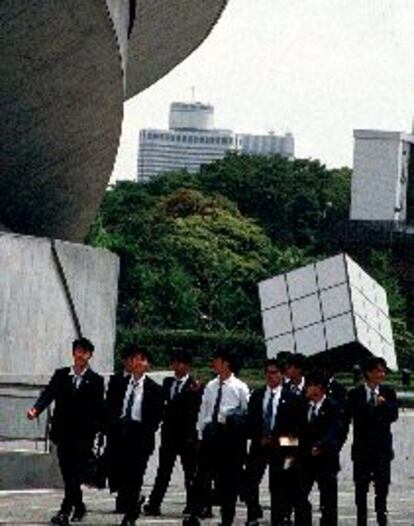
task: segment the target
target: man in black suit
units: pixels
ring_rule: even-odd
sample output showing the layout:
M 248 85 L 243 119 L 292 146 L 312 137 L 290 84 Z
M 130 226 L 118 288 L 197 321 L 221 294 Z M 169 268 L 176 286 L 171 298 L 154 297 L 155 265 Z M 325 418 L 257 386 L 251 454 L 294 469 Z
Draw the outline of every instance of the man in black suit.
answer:
M 252 526 L 257 524 L 261 514 L 261 510 L 259 502 L 259 485 L 267 466 L 269 465 L 269 484 L 271 496 L 271 504 L 272 526 L 276 526 L 282 524 L 289 512 L 290 497 L 287 490 L 289 479 L 287 471 L 287 465 L 292 459 L 292 454 L 295 448 L 281 445 L 284 440 L 292 441 L 293 437 L 298 437 L 303 423 L 303 412 L 299 398 L 283 386 L 283 377 L 280 363 L 275 359 L 268 359 L 265 364 L 265 371 L 266 385 L 254 391 L 251 396 L 248 407 L 248 430 L 251 441 L 245 474 L 245 498 L 248 510 L 247 517 L 247 525 Z
M 108 406 L 106 437 L 107 440 L 105 454 L 107 461 L 108 486 L 111 493 L 117 493 L 120 485 L 120 471 L 121 453 L 122 449 L 121 444 L 121 437 L 119 421 L 119 408 L 112 403 L 110 409 Z M 129 369 L 129 360 L 126 355 L 127 348 L 120 351 L 123 370 L 110 376 L 108 386 L 108 391 L 112 397 L 114 393 L 121 392 L 126 382 L 130 379 L 131 373 Z M 122 496 L 117 495 L 115 510 L 118 513 L 125 513 L 125 504 L 122 500 Z
M 306 396 L 305 382 L 304 371 L 306 363 L 306 357 L 299 353 L 290 353 L 286 355 L 284 369 L 284 375 L 286 379 L 286 387 L 293 393 L 305 400 Z
M 190 353 L 183 349 L 174 351 L 171 366 L 175 376 L 165 378 L 163 385 L 163 390 L 165 402 L 159 452 L 159 460 L 156 478 L 148 503 L 144 507 L 145 515 L 159 516 L 161 512 L 160 507 L 168 486 L 177 456 L 179 456 L 183 467 L 187 499 L 184 513 L 188 512 L 190 484 L 194 476 L 196 464 L 196 454 L 197 436 L 196 425 L 201 399 L 202 390 L 200 385 L 190 373 L 192 359 Z
M 89 363 L 94 351 L 94 345 L 84 337 L 74 341 L 72 345 L 73 365 L 56 370 L 49 383 L 43 391 L 27 415 L 29 419 L 34 419 L 54 401 L 55 405 L 50 434 L 51 439 L 56 445 L 60 468 L 64 484 L 64 497 L 58 514 L 51 518 L 51 523 L 66 526 L 69 521 L 69 516 L 73 510 L 72 521 L 77 522 L 81 521 L 86 513 L 86 509 L 82 499 L 81 483 L 87 459 L 92 449 L 95 436 L 98 431 L 102 430 L 104 415 L 104 379 L 89 367 Z
M 338 490 L 337 475 L 340 469 L 339 458 L 340 451 L 343 441 L 343 430 L 344 422 L 340 407 L 335 401 L 326 395 L 327 388 L 325 375 L 321 371 L 316 370 L 308 373 L 306 379 L 306 395 L 308 399 L 306 423 L 300 441 L 301 458 L 299 476 L 299 498 L 301 502 L 297 509 L 300 518 L 298 521 L 301 526 L 312 526 L 312 507 L 308 497 L 315 482 L 318 484 L 320 495 L 321 517 L 320 526 L 336 526 L 338 521 Z
M 161 387 L 146 375 L 150 361 L 150 355 L 145 348 L 132 344 L 125 349 L 124 354 L 128 370 L 132 373 L 115 382 L 111 381 L 107 396 L 107 402 L 109 418 L 113 425 L 117 426 L 119 453 L 119 481 L 118 498 L 124 508 L 125 514 L 122 521 L 122 526 L 134 526 L 136 520 L 139 516 L 143 499 L 139 499 L 144 476 L 149 458 L 154 449 L 155 441 L 155 435 L 162 417 L 163 403 L 163 396 Z
M 362 370 L 365 382 L 349 392 L 346 414 L 348 424 L 353 421 L 353 434 L 352 457 L 354 468 L 355 496 L 357 511 L 358 526 L 367 526 L 367 497 L 370 481 L 374 481 L 375 491 L 375 507 L 378 525 L 383 526 L 387 525 L 387 497 L 389 489 L 391 462 L 394 457 L 392 443 L 391 424 L 398 419 L 398 404 L 395 391 L 391 387 L 382 385 L 386 372 L 386 363 L 384 359 L 379 357 L 371 357 L 362 362 Z

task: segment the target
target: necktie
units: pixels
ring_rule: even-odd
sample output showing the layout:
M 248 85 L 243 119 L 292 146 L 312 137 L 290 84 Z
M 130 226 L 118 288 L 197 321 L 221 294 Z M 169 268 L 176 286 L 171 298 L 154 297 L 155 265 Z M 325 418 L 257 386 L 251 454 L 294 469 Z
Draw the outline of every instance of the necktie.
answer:
M 272 391 L 269 397 L 265 410 L 264 418 L 265 428 L 266 432 L 270 434 L 270 433 L 272 429 L 272 425 L 274 409 L 274 399 L 275 393 Z
M 375 389 L 372 388 L 370 391 L 369 405 L 375 407 L 376 405 L 376 394 Z
M 82 377 L 83 376 L 74 374 L 73 377 L 73 386 L 76 391 L 79 387 L 82 381 Z
M 128 397 L 125 412 L 124 418 L 127 420 L 131 420 L 132 418 L 132 410 L 135 398 L 135 389 L 138 385 L 139 382 L 133 382 L 132 384 L 132 388 Z
M 317 412 L 316 405 L 313 405 L 312 403 L 311 407 L 309 419 L 309 422 L 312 423 L 316 420 L 317 416 Z
M 218 414 L 219 412 L 222 395 L 223 385 L 224 381 L 220 380 L 219 386 L 214 406 L 212 416 L 212 423 L 217 423 L 218 421 Z
M 174 388 L 172 396 L 172 400 L 174 400 L 177 396 L 179 394 L 182 381 L 176 378 Z

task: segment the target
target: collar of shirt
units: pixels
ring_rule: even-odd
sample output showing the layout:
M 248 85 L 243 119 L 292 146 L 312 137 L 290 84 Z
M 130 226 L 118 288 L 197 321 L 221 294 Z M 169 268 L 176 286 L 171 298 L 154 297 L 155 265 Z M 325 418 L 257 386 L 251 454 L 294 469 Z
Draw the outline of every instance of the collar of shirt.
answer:
M 311 401 L 310 404 L 310 412 L 314 407 L 315 409 L 315 413 L 318 414 L 319 414 L 320 409 L 326 398 L 326 395 L 325 395 L 317 402 Z
M 74 367 L 75 366 L 71 366 L 69 373 L 70 376 L 74 376 L 79 378 L 83 377 L 89 368 L 90 367 L 85 367 L 80 373 L 76 373 Z
M 146 375 L 145 376 L 145 372 L 140 378 L 136 378 L 131 374 L 128 386 L 132 386 L 132 388 L 135 388 L 139 386 L 143 385 L 144 380 Z
M 272 393 L 274 394 L 273 403 L 274 410 L 276 406 L 278 406 L 282 392 L 282 386 L 280 385 L 275 388 L 271 388 L 267 385 L 266 388 L 265 393 L 263 399 L 263 411 L 266 411 L 267 405 Z
M 75 372 L 74 366 L 73 365 L 70 369 L 69 374 L 72 378 L 72 382 L 77 390 L 80 386 L 83 380 L 83 378 L 89 367 L 85 367 L 79 374 Z
M 180 378 L 175 376 L 172 378 L 174 379 L 173 386 L 177 380 L 181 382 L 180 386 L 180 390 L 182 387 L 187 381 L 189 377 L 189 374 L 186 374 L 186 375 Z
M 280 385 L 272 389 L 270 386 L 266 386 L 266 393 L 269 397 L 272 393 L 274 394 L 274 398 L 280 398 L 282 391 L 282 386 Z
M 372 388 L 366 383 L 365 384 L 365 388 L 367 395 L 367 399 L 369 400 L 371 396 L 371 392 L 374 391 L 375 395 L 378 396 L 379 396 L 379 385 L 376 385 L 376 386 Z

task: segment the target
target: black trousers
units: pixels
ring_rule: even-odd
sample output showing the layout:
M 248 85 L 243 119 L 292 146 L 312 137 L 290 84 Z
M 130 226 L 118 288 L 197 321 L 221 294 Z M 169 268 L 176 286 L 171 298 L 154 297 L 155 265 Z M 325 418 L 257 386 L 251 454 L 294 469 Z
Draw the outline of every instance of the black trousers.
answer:
M 358 526 L 366 526 L 367 522 L 367 496 L 369 489 L 370 482 L 373 481 L 375 493 L 375 509 L 377 516 L 377 521 L 380 526 L 384 526 L 387 522 L 387 499 L 390 482 L 390 478 L 391 458 L 387 455 L 381 455 L 376 455 L 354 458 L 354 464 L 355 500 L 357 511 L 357 522 Z
M 230 526 L 233 522 L 236 504 L 246 453 L 246 439 L 229 426 L 219 424 L 213 429 L 206 429 L 201 444 L 198 457 L 197 470 L 191 490 L 190 505 L 192 515 L 199 516 L 206 504 L 205 497 L 211 493 L 211 481 L 215 480 L 218 500 L 220 505 L 221 521 L 221 526 Z
M 153 436 L 149 437 L 143 430 L 141 423 L 135 422 L 128 422 L 120 424 L 119 446 L 120 470 L 118 496 L 120 502 L 122 502 L 128 519 L 135 520 L 139 516 L 140 510 L 138 502 L 148 461 L 153 449 Z
M 57 454 L 60 468 L 64 484 L 64 498 L 61 505 L 61 513 L 70 514 L 73 508 L 80 508 L 83 504 L 83 497 L 81 487 L 86 462 L 93 446 L 93 439 L 81 439 L 74 437 L 68 437 L 67 439 L 57 443 Z
M 165 433 L 161 435 L 161 442 L 159 450 L 159 460 L 155 483 L 149 498 L 149 506 L 152 508 L 159 508 L 163 500 L 169 484 L 176 459 L 180 457 L 184 473 L 184 478 L 186 493 L 186 507 L 190 506 L 190 496 L 191 491 L 190 486 L 194 478 L 196 466 L 196 454 L 195 443 L 188 440 L 184 437 L 178 437 L 171 434 Z
M 259 516 L 260 505 L 259 496 L 259 487 L 267 467 L 270 461 L 270 453 L 269 449 L 262 446 L 256 442 L 252 441 L 247 459 L 244 475 L 243 492 L 243 496 L 247 506 L 247 515 L 248 521 L 258 520 Z
M 337 475 L 338 471 L 336 466 L 324 465 L 323 463 L 319 463 L 318 459 L 310 459 L 302 467 L 300 471 L 299 490 L 302 494 L 302 501 L 296 511 L 297 523 L 301 526 L 312 526 L 312 507 L 309 499 L 309 495 L 315 482 L 318 484 L 320 495 L 321 517 L 320 526 L 337 526 L 338 522 L 338 486 Z

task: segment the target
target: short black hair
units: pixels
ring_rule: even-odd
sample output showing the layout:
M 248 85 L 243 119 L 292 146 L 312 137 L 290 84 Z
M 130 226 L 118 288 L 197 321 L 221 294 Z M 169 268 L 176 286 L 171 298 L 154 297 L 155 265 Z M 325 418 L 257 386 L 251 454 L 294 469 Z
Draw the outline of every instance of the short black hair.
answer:
M 370 356 L 361 361 L 361 369 L 363 373 L 364 374 L 373 370 L 379 366 L 383 366 L 386 370 L 387 364 L 384 358 L 375 356 Z
M 72 341 L 72 352 L 74 352 L 76 348 L 81 348 L 86 351 L 93 353 L 95 348 L 94 347 L 94 346 L 90 340 L 84 337 L 81 337 Z
M 306 360 L 306 358 L 303 354 L 299 353 L 293 353 L 288 356 L 287 357 L 285 362 L 286 366 L 286 367 L 291 366 L 292 366 L 303 371 L 305 368 Z
M 187 365 L 191 365 L 192 363 L 192 357 L 191 353 L 187 350 L 182 348 L 176 348 L 172 350 L 171 358 L 171 362 L 177 361 L 177 362 L 186 364 Z
M 151 363 L 152 359 L 151 358 L 151 354 L 146 346 L 134 343 L 129 343 L 122 348 L 121 355 L 122 359 L 127 359 L 139 354 L 143 357 L 147 359 L 147 361 Z
M 276 367 L 281 373 L 282 371 L 282 367 L 280 361 L 276 358 L 270 358 L 266 360 L 264 366 L 265 371 L 267 371 L 267 368 L 270 367 Z
M 309 371 L 306 376 L 305 378 L 306 386 L 311 385 L 322 386 L 325 391 L 327 388 L 328 383 L 328 379 L 326 375 L 322 370 L 318 369 L 314 369 L 310 371 Z
M 284 373 L 286 366 L 287 361 L 293 353 L 290 351 L 279 351 L 276 357 L 279 363 L 280 370 Z
M 224 361 L 228 362 L 230 370 L 234 373 L 238 373 L 241 367 L 240 359 L 235 353 L 235 352 L 223 346 L 217 346 L 213 354 L 213 359 L 219 358 Z

